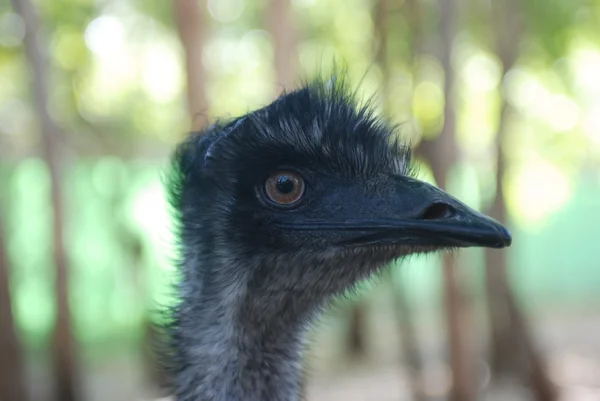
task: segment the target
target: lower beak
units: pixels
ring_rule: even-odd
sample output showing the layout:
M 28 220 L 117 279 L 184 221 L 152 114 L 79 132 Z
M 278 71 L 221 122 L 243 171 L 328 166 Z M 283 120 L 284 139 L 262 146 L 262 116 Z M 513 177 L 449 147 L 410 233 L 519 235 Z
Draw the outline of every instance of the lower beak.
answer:
M 360 231 L 360 234 L 344 241 L 344 245 L 352 245 L 401 244 L 420 246 L 451 247 L 475 247 L 502 248 L 510 246 L 512 241 L 510 232 L 502 225 L 489 217 L 481 215 L 457 214 L 451 217 L 427 220 L 382 220 L 370 222 L 360 221 L 352 222 L 353 229 Z M 347 224 L 345 230 L 349 229 Z

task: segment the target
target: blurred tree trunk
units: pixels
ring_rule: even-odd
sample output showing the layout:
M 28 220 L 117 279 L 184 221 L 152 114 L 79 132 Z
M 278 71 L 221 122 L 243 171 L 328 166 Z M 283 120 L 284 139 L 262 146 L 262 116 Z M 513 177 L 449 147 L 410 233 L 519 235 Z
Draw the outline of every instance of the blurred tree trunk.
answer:
M 267 21 L 274 43 L 274 60 L 277 86 L 287 90 L 292 87 L 297 76 L 298 72 L 297 39 L 291 8 L 290 0 L 270 0 L 267 9 Z M 281 91 L 276 90 L 278 95 Z
M 488 301 L 490 330 L 491 362 L 492 369 L 495 374 L 505 374 L 510 370 L 514 357 L 515 338 L 512 332 L 512 324 L 509 310 L 505 300 L 505 290 L 508 286 L 506 267 L 506 252 L 502 250 L 485 249 L 486 263 L 486 282 Z M 497 53 L 503 68 L 503 75 L 513 67 L 517 57 L 518 35 L 515 23 L 517 17 L 515 0 L 508 0 L 500 4 L 494 0 L 491 17 L 495 23 L 495 30 Z M 490 216 L 505 224 L 507 215 L 502 182 L 504 177 L 505 167 L 505 162 L 502 152 L 502 142 L 505 135 L 511 112 L 510 108 L 503 95 L 501 105 L 498 131 L 496 136 L 495 149 L 497 163 L 496 172 L 496 196 L 488 212 Z
M 420 0 L 406 0 L 405 7 L 406 5 L 406 12 L 407 20 L 410 26 L 411 42 L 410 49 L 411 47 L 411 59 L 413 78 L 413 84 L 417 73 L 417 58 L 423 51 L 425 38 L 424 31 L 424 22 L 421 15 L 422 15 Z
M 396 319 L 397 317 L 402 350 L 407 368 L 409 385 L 411 389 L 412 399 L 416 401 L 426 400 L 420 385 L 422 368 L 418 350 L 418 344 L 413 319 L 413 311 L 410 307 L 406 294 L 405 276 L 403 275 L 398 284 L 395 280 L 390 279 L 394 298 L 394 304 L 397 309 Z M 388 25 L 392 8 L 389 0 L 378 0 L 375 16 L 375 34 L 378 44 L 376 59 L 382 73 L 382 83 L 381 92 L 384 117 L 391 117 L 389 86 L 390 76 L 388 54 Z M 393 273 L 391 269 L 387 272 L 391 277 Z M 419 35 L 419 31 L 410 33 L 414 35 Z M 410 12 L 416 10 L 411 8 Z
M 0 203 L 0 355 L 3 355 L 0 359 L 0 400 L 10 401 L 14 400 L 22 401 L 26 401 L 28 397 L 26 389 L 26 380 L 25 376 L 24 363 L 13 317 L 12 306 L 10 294 L 10 283 L 9 260 L 5 243 L 5 233 L 2 218 L 2 208 Z
M 77 371 L 69 301 L 68 272 L 66 252 L 64 247 L 63 210 L 60 140 L 59 128 L 50 115 L 48 107 L 48 78 L 49 74 L 47 69 L 50 64 L 46 54 L 46 50 L 39 46 L 46 42 L 39 29 L 39 20 L 35 9 L 30 0 L 13 0 L 14 7 L 24 21 L 25 29 L 24 45 L 30 68 L 32 72 L 32 78 L 34 102 L 41 130 L 42 138 L 43 157 L 48 166 L 50 175 L 52 211 L 53 217 L 53 253 L 56 272 L 55 280 L 57 303 L 57 314 L 52 341 L 54 371 L 56 383 L 55 396 L 56 401 L 74 401 L 78 399 Z
M 532 389 L 535 397 L 538 401 L 555 401 L 559 399 L 559 395 L 557 389 L 548 376 L 546 369 L 533 340 L 530 330 L 513 293 L 509 285 L 504 287 L 505 293 L 505 300 L 512 325 L 513 335 L 517 340 L 517 346 L 511 352 L 519 357 L 521 363 L 520 371 L 524 373 L 528 382 Z
M 508 281 L 507 273 L 506 252 L 486 248 L 486 287 L 488 299 L 490 334 L 490 354 L 492 370 L 495 376 L 508 375 L 513 369 L 524 370 L 538 401 L 552 401 L 557 399 L 556 390 L 548 377 L 529 330 Z M 495 32 L 497 53 L 503 68 L 503 77 L 514 65 L 518 56 L 518 44 L 523 30 L 518 1 L 514 0 L 500 2 L 496 0 L 492 4 L 492 19 L 495 23 Z M 498 131 L 496 136 L 495 149 L 497 163 L 496 172 L 496 196 L 488 214 L 506 225 L 507 213 L 503 188 L 503 182 L 506 164 L 502 149 L 502 144 L 507 133 L 509 121 L 514 112 L 503 95 L 501 105 Z
M 366 314 L 367 316 L 365 301 L 363 300 L 359 300 L 352 305 L 349 318 L 348 339 L 347 345 L 348 347 L 348 354 L 353 358 L 359 358 L 365 355 L 366 347 L 366 341 L 365 337 L 366 327 Z
M 465 289 L 465 280 L 462 276 L 463 272 L 457 265 L 450 254 L 444 253 L 443 258 L 443 277 L 447 320 L 450 349 L 450 358 L 453 380 L 450 399 L 454 401 L 471 401 L 476 399 L 476 391 L 474 362 L 472 346 L 473 325 L 470 307 Z M 447 172 L 456 161 L 457 157 L 457 151 L 455 141 L 456 118 L 455 113 L 455 76 L 452 61 L 453 42 L 456 35 L 456 25 L 458 2 L 454 0 L 440 0 L 441 19 L 440 24 L 441 48 L 441 63 L 443 67 L 445 76 L 444 89 L 445 102 L 444 109 L 444 124 L 441 134 L 434 141 L 430 158 L 432 170 L 438 185 L 443 188 L 447 187 Z
M 185 54 L 185 65 L 187 81 L 187 103 L 193 130 L 201 129 L 207 124 L 208 103 L 206 92 L 206 74 L 202 60 L 202 55 L 203 49 L 207 36 L 207 26 L 204 3 L 197 0 L 174 0 L 173 4 L 175 20 L 180 38 Z M 195 117 L 205 114 L 203 119 L 199 120 Z

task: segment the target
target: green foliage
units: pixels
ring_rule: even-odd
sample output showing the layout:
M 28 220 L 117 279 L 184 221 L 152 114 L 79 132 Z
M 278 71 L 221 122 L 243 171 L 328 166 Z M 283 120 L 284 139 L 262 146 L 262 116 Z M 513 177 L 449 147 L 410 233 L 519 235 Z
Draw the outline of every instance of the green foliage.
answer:
M 567 1 L 561 0 L 528 0 L 521 3 L 527 33 L 534 40 L 539 42 L 552 60 L 562 57 L 569 49 L 569 45 L 570 35 L 573 28 L 582 23 L 592 23 L 597 24 L 597 20 L 594 22 L 594 8 L 599 7 L 588 1 L 582 0 Z

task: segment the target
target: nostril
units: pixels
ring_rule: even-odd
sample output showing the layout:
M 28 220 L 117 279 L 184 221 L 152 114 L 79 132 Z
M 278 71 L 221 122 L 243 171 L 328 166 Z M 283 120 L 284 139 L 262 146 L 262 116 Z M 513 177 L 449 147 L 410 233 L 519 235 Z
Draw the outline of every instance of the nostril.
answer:
M 432 220 L 449 218 L 455 215 L 456 211 L 453 207 L 447 204 L 443 203 L 434 203 L 426 209 L 423 214 L 422 217 L 423 220 Z

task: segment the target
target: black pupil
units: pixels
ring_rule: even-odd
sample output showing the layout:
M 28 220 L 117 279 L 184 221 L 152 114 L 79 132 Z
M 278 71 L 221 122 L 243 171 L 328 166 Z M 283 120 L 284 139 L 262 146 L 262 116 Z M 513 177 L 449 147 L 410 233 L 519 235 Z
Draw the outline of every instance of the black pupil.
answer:
M 277 177 L 277 182 L 276 187 L 279 192 L 283 194 L 287 194 L 291 193 L 294 189 L 295 184 L 293 180 L 288 176 L 284 175 Z

